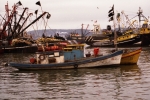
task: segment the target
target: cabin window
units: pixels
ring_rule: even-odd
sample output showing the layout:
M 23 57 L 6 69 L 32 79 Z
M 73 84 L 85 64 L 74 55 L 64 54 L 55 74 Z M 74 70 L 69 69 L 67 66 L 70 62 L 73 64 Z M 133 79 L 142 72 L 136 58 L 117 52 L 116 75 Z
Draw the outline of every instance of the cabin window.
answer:
M 59 52 L 55 52 L 54 55 L 55 56 L 59 56 Z

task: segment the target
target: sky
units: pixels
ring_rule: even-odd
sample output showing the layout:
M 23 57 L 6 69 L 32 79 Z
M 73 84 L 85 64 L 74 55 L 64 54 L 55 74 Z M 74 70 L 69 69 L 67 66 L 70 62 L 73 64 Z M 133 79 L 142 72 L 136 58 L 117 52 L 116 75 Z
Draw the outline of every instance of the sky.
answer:
M 129 19 L 137 15 L 137 13 L 139 9 L 140 6 L 143 12 L 143 13 L 146 17 L 150 16 L 150 11 L 149 13 L 150 5 L 149 7 L 150 0 L 40 0 L 41 5 L 41 7 L 35 4 L 38 0 L 20 0 L 22 4 L 23 6 L 20 7 L 28 7 L 30 12 L 34 13 L 34 11 L 38 9 L 39 10 L 38 14 L 42 12 L 43 11 L 49 12 L 51 15 L 51 16 L 47 23 L 47 29 L 80 29 L 82 24 L 83 24 L 83 28 L 86 29 L 87 25 L 89 24 L 88 30 L 93 28 L 93 24 L 96 20 L 102 29 L 106 28 L 107 25 L 111 25 L 113 24 L 112 20 L 111 22 L 107 21 L 109 20 L 108 16 L 108 12 L 114 4 L 114 8 L 115 14 L 124 11 L 125 14 L 128 15 Z M 8 2 L 10 10 L 12 8 L 13 4 L 17 3 L 19 0 L 0 0 L 0 12 L 1 16 L 4 16 L 5 12 L 5 6 L 7 2 Z M 45 25 L 43 21 L 43 23 L 39 21 L 37 29 L 43 29 Z M 33 30 L 33 28 L 30 28 L 30 30 Z M 36 29 L 35 26 L 34 29 Z

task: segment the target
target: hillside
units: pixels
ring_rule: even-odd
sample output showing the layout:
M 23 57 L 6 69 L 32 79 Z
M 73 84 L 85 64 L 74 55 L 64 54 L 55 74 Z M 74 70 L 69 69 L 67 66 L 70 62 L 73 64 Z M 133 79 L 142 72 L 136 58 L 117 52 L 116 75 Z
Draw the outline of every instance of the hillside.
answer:
M 65 37 L 65 35 L 67 35 L 71 33 L 76 33 L 81 34 L 81 32 L 82 34 L 81 29 L 49 29 L 47 30 L 38 30 L 32 31 L 28 31 L 28 34 L 32 35 L 33 38 L 36 39 L 42 36 L 44 32 L 45 37 L 46 36 L 53 36 L 57 33 L 58 33 L 62 36 Z M 87 33 L 90 31 L 88 30 L 83 29 L 83 33 Z M 89 33 L 88 35 L 90 35 Z

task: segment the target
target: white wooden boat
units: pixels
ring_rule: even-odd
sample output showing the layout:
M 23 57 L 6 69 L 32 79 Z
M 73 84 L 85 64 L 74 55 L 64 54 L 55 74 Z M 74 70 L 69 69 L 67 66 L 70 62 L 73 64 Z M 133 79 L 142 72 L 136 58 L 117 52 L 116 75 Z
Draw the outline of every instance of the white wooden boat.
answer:
M 123 55 L 123 50 L 118 51 L 105 55 L 99 55 L 87 57 L 82 56 L 82 51 L 80 50 L 74 50 L 70 51 L 55 51 L 41 52 L 37 52 L 36 55 L 36 59 L 29 59 L 33 61 L 26 63 L 10 62 L 9 65 L 20 70 L 43 70 L 60 69 L 69 69 L 86 68 L 101 67 L 110 66 L 110 67 L 114 65 L 119 65 L 121 61 L 122 53 Z

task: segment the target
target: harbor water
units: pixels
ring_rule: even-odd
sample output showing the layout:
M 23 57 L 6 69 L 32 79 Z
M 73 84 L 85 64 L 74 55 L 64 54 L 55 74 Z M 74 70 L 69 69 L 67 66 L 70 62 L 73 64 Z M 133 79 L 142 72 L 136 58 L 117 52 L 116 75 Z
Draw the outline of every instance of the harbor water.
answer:
M 1 54 L 0 57 L 0 100 L 149 100 L 150 98 L 150 49 L 149 47 L 145 47 L 142 51 L 138 62 L 137 65 L 122 65 L 114 67 L 102 68 L 80 69 L 58 70 L 47 70 L 41 71 L 43 70 L 33 71 L 20 71 L 16 69 L 9 66 L 4 66 L 3 63 L 8 62 L 28 62 L 30 57 L 34 57 L 34 54 L 23 53 L 7 54 Z M 108 50 L 108 48 L 101 48 L 100 51 L 104 50 Z

